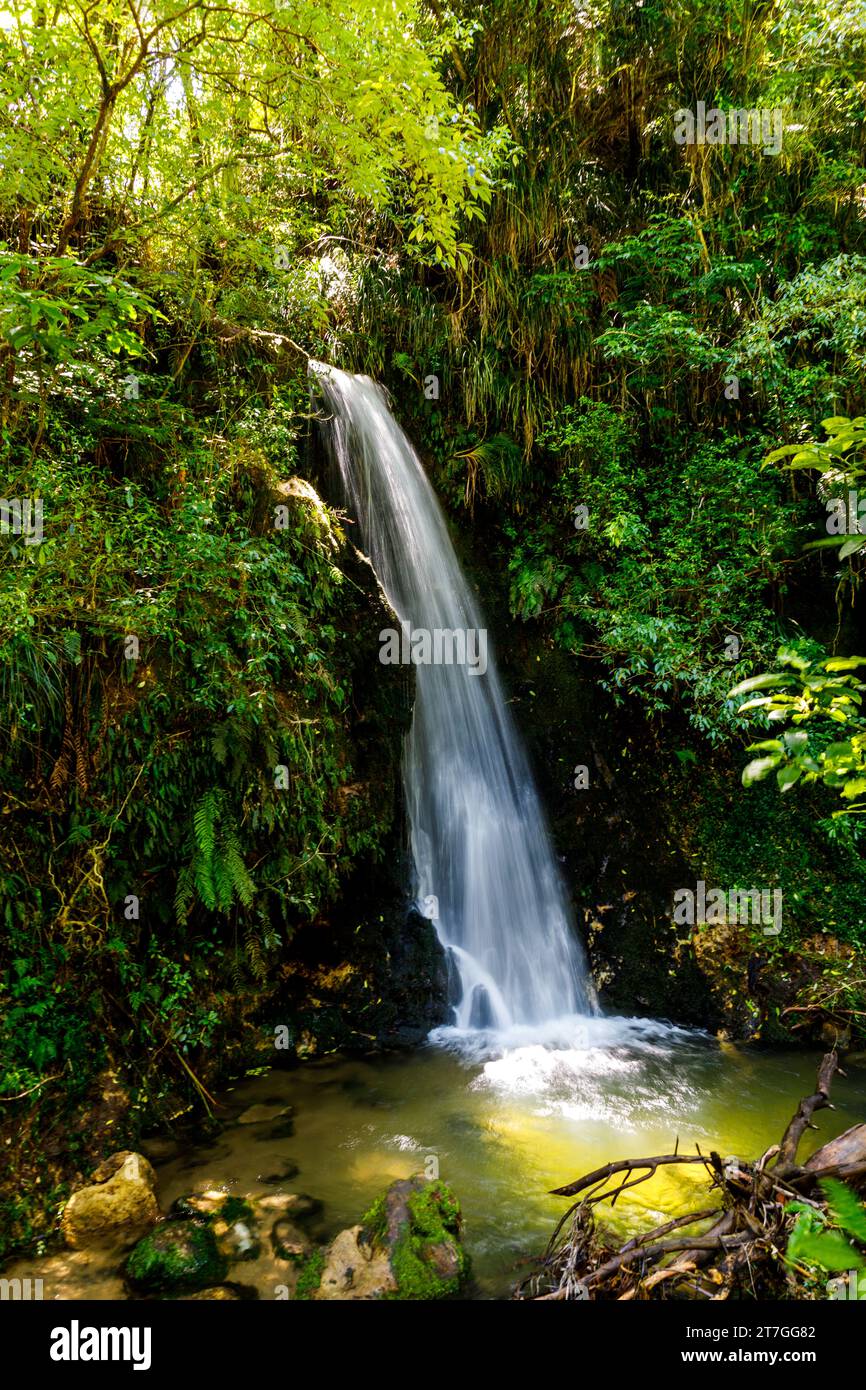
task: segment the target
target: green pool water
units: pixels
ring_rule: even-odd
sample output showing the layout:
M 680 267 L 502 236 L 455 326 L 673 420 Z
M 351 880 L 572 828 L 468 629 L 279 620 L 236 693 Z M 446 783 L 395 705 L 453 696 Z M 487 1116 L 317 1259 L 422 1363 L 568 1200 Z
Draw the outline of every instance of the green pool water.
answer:
M 472 1257 L 476 1297 L 502 1296 L 526 1270 L 525 1257 L 542 1249 L 567 1203 L 548 1191 L 614 1159 L 693 1150 L 694 1146 L 751 1159 L 779 1139 L 801 1096 L 813 1091 L 818 1053 L 734 1047 L 702 1035 L 650 1025 L 617 1030 L 616 1020 L 596 1020 L 586 1036 L 561 1047 L 532 1042 L 507 1049 L 502 1056 L 470 1059 L 432 1045 L 410 1054 L 360 1059 L 333 1057 L 247 1079 L 221 1097 L 224 1132 L 208 1147 L 192 1148 L 158 1170 L 162 1209 L 183 1193 L 210 1187 L 254 1195 L 275 1190 L 274 1176 L 296 1167 L 298 1171 L 281 1186 L 322 1200 L 322 1234 L 331 1234 L 360 1220 L 365 1209 L 391 1180 L 418 1172 L 438 1173 L 456 1190 L 464 1210 L 466 1243 Z M 612 1220 L 621 1229 L 651 1226 L 671 1214 L 705 1204 L 706 1179 L 701 1165 L 664 1171 L 619 1202 Z M 807 1132 L 801 1156 L 866 1116 L 866 1071 L 861 1064 L 833 1082 L 834 1110 L 817 1114 L 818 1132 Z M 280 1102 L 293 1108 L 293 1134 L 274 1139 L 268 1126 L 236 1124 L 237 1115 L 258 1102 Z

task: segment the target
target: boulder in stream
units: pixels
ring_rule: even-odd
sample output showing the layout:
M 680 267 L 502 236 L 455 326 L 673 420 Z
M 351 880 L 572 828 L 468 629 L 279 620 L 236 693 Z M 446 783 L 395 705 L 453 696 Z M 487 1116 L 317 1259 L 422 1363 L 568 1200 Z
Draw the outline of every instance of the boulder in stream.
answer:
M 197 1290 L 220 1284 L 227 1274 L 228 1262 L 219 1247 L 211 1227 L 188 1220 L 166 1222 L 139 1241 L 128 1257 L 125 1268 L 126 1280 L 136 1292 L 151 1294 Z
M 461 1215 L 458 1201 L 446 1183 L 415 1177 L 394 1182 L 367 1213 L 362 1224 L 341 1232 L 318 1261 L 315 1273 L 321 1271 L 317 1287 L 308 1288 L 307 1270 L 302 1272 L 299 1282 L 299 1295 L 322 1300 L 434 1300 L 457 1294 L 468 1272 L 468 1258 L 461 1244 Z
M 93 1172 L 94 1183 L 73 1193 L 65 1207 L 61 1219 L 61 1228 L 67 1245 L 74 1249 L 90 1249 L 131 1244 L 156 1224 L 160 1214 L 155 1192 L 155 1173 L 147 1159 L 135 1152 L 121 1151 L 104 1160 Z
M 291 1125 L 292 1107 L 279 1101 L 254 1104 L 246 1108 L 237 1118 L 237 1124 L 242 1125 L 258 1125 L 268 1123 L 274 1125 L 291 1133 Z

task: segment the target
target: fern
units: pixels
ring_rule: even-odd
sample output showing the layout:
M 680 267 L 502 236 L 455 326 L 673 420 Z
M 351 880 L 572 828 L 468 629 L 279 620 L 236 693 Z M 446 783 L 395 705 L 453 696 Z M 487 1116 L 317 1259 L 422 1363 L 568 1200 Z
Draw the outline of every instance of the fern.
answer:
M 237 901 L 246 910 L 252 906 L 257 887 L 246 866 L 237 829 L 227 810 L 224 793 L 218 789 L 211 789 L 202 795 L 195 808 L 188 845 L 189 860 L 179 875 L 175 899 L 175 909 L 179 921 L 186 922 L 197 898 L 207 911 L 228 914 Z
M 215 791 L 208 791 L 202 797 L 194 813 L 194 822 L 195 838 L 200 853 L 206 861 L 212 860 L 216 842 L 215 826 L 220 814 L 220 794 Z
M 828 1206 L 836 1224 L 841 1227 L 857 1241 L 866 1245 L 866 1209 L 853 1190 L 837 1179 L 827 1178 L 820 1181 L 820 1185 L 826 1197 Z
M 231 885 L 232 890 L 244 907 L 251 907 L 255 891 L 255 885 L 247 870 L 236 835 L 232 831 L 227 838 L 225 847 L 222 853 L 222 860 Z
M 820 1267 L 830 1272 L 864 1269 L 866 1265 L 863 1255 L 851 1242 L 851 1238 L 866 1244 L 866 1209 L 853 1191 L 837 1180 L 829 1178 L 820 1182 L 827 1200 L 830 1217 L 840 1229 L 831 1229 L 827 1218 L 816 1208 L 797 1202 L 789 1203 L 787 1210 L 798 1213 L 788 1243 L 785 1257 L 789 1263 L 803 1263 Z

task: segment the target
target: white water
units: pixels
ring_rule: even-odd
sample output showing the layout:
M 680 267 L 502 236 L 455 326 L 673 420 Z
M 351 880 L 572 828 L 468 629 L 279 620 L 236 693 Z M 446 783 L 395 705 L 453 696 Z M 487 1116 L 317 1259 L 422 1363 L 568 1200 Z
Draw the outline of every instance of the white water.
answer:
M 530 771 L 487 646 L 487 670 L 472 672 L 467 664 L 415 664 L 416 692 L 413 720 L 404 756 L 404 778 L 418 905 L 434 899 L 439 910 L 435 926 L 460 979 L 454 1029 L 437 1029 L 440 1040 L 466 1035 L 502 1045 L 573 1038 L 576 1025 L 597 1009 Z M 313 362 L 309 369 L 324 397 L 329 418 L 324 426 L 329 447 L 340 473 L 346 501 L 360 528 L 360 546 L 368 555 L 392 609 L 412 629 L 482 632 L 483 618 L 459 566 L 441 510 L 416 452 L 389 410 L 383 390 L 371 380 Z

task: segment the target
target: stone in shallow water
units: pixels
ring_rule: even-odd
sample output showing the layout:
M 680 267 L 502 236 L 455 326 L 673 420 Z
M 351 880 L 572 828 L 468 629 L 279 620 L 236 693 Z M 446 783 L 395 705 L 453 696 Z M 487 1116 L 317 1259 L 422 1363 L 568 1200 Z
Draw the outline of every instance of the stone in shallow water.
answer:
M 249 1261 L 257 1259 L 261 1249 L 261 1242 L 258 1236 L 258 1220 L 250 1200 L 215 1190 L 178 1197 L 173 1204 L 170 1213 L 171 1218 L 195 1222 L 208 1227 L 215 1237 L 218 1249 L 228 1262 Z
M 72 1195 L 63 1211 L 61 1227 L 67 1245 L 74 1249 L 80 1249 L 127 1245 L 136 1240 L 155 1224 L 160 1214 L 154 1190 L 155 1174 L 149 1162 L 139 1154 L 122 1150 L 102 1162 L 93 1173 L 95 1184 L 80 1189 Z
M 298 1165 L 289 1160 L 285 1160 L 280 1169 L 268 1174 L 261 1174 L 258 1180 L 267 1186 L 278 1186 L 294 1179 L 300 1172 Z
M 193 1193 L 176 1198 L 169 1212 L 170 1219 L 193 1219 L 205 1224 L 212 1219 L 226 1202 L 227 1194 L 219 1189 L 200 1193 Z
M 241 1295 L 234 1289 L 226 1284 L 202 1289 L 194 1293 L 186 1295 L 181 1301 L 211 1300 L 216 1301 L 235 1301 L 241 1299 Z
M 365 1216 L 364 1224 L 341 1232 L 326 1250 L 320 1282 L 310 1296 L 319 1300 L 431 1300 L 444 1298 L 457 1293 L 468 1272 L 468 1260 L 460 1241 L 461 1215 L 457 1201 L 446 1184 L 415 1177 L 394 1182 Z
M 256 1235 L 253 1221 L 240 1218 L 230 1221 L 218 1217 L 212 1223 L 211 1227 L 219 1249 L 229 1262 L 255 1260 L 260 1253 L 261 1243 Z
M 156 1135 L 140 1141 L 142 1151 L 152 1163 L 163 1163 L 171 1161 L 180 1155 L 182 1146 L 179 1140 L 167 1135 Z
M 193 1221 L 169 1221 L 139 1241 L 128 1257 L 125 1268 L 126 1278 L 133 1289 L 142 1293 L 158 1293 L 200 1289 L 221 1283 L 227 1272 L 228 1261 L 218 1248 L 216 1238 L 210 1229 Z
M 282 1217 L 273 1224 L 270 1238 L 274 1254 L 281 1259 L 295 1261 L 306 1259 L 312 1253 L 312 1247 L 310 1242 L 300 1229 L 287 1217 Z
M 289 1120 L 292 1114 L 292 1107 L 280 1102 L 269 1102 L 251 1105 L 238 1116 L 237 1124 L 250 1125 Z

